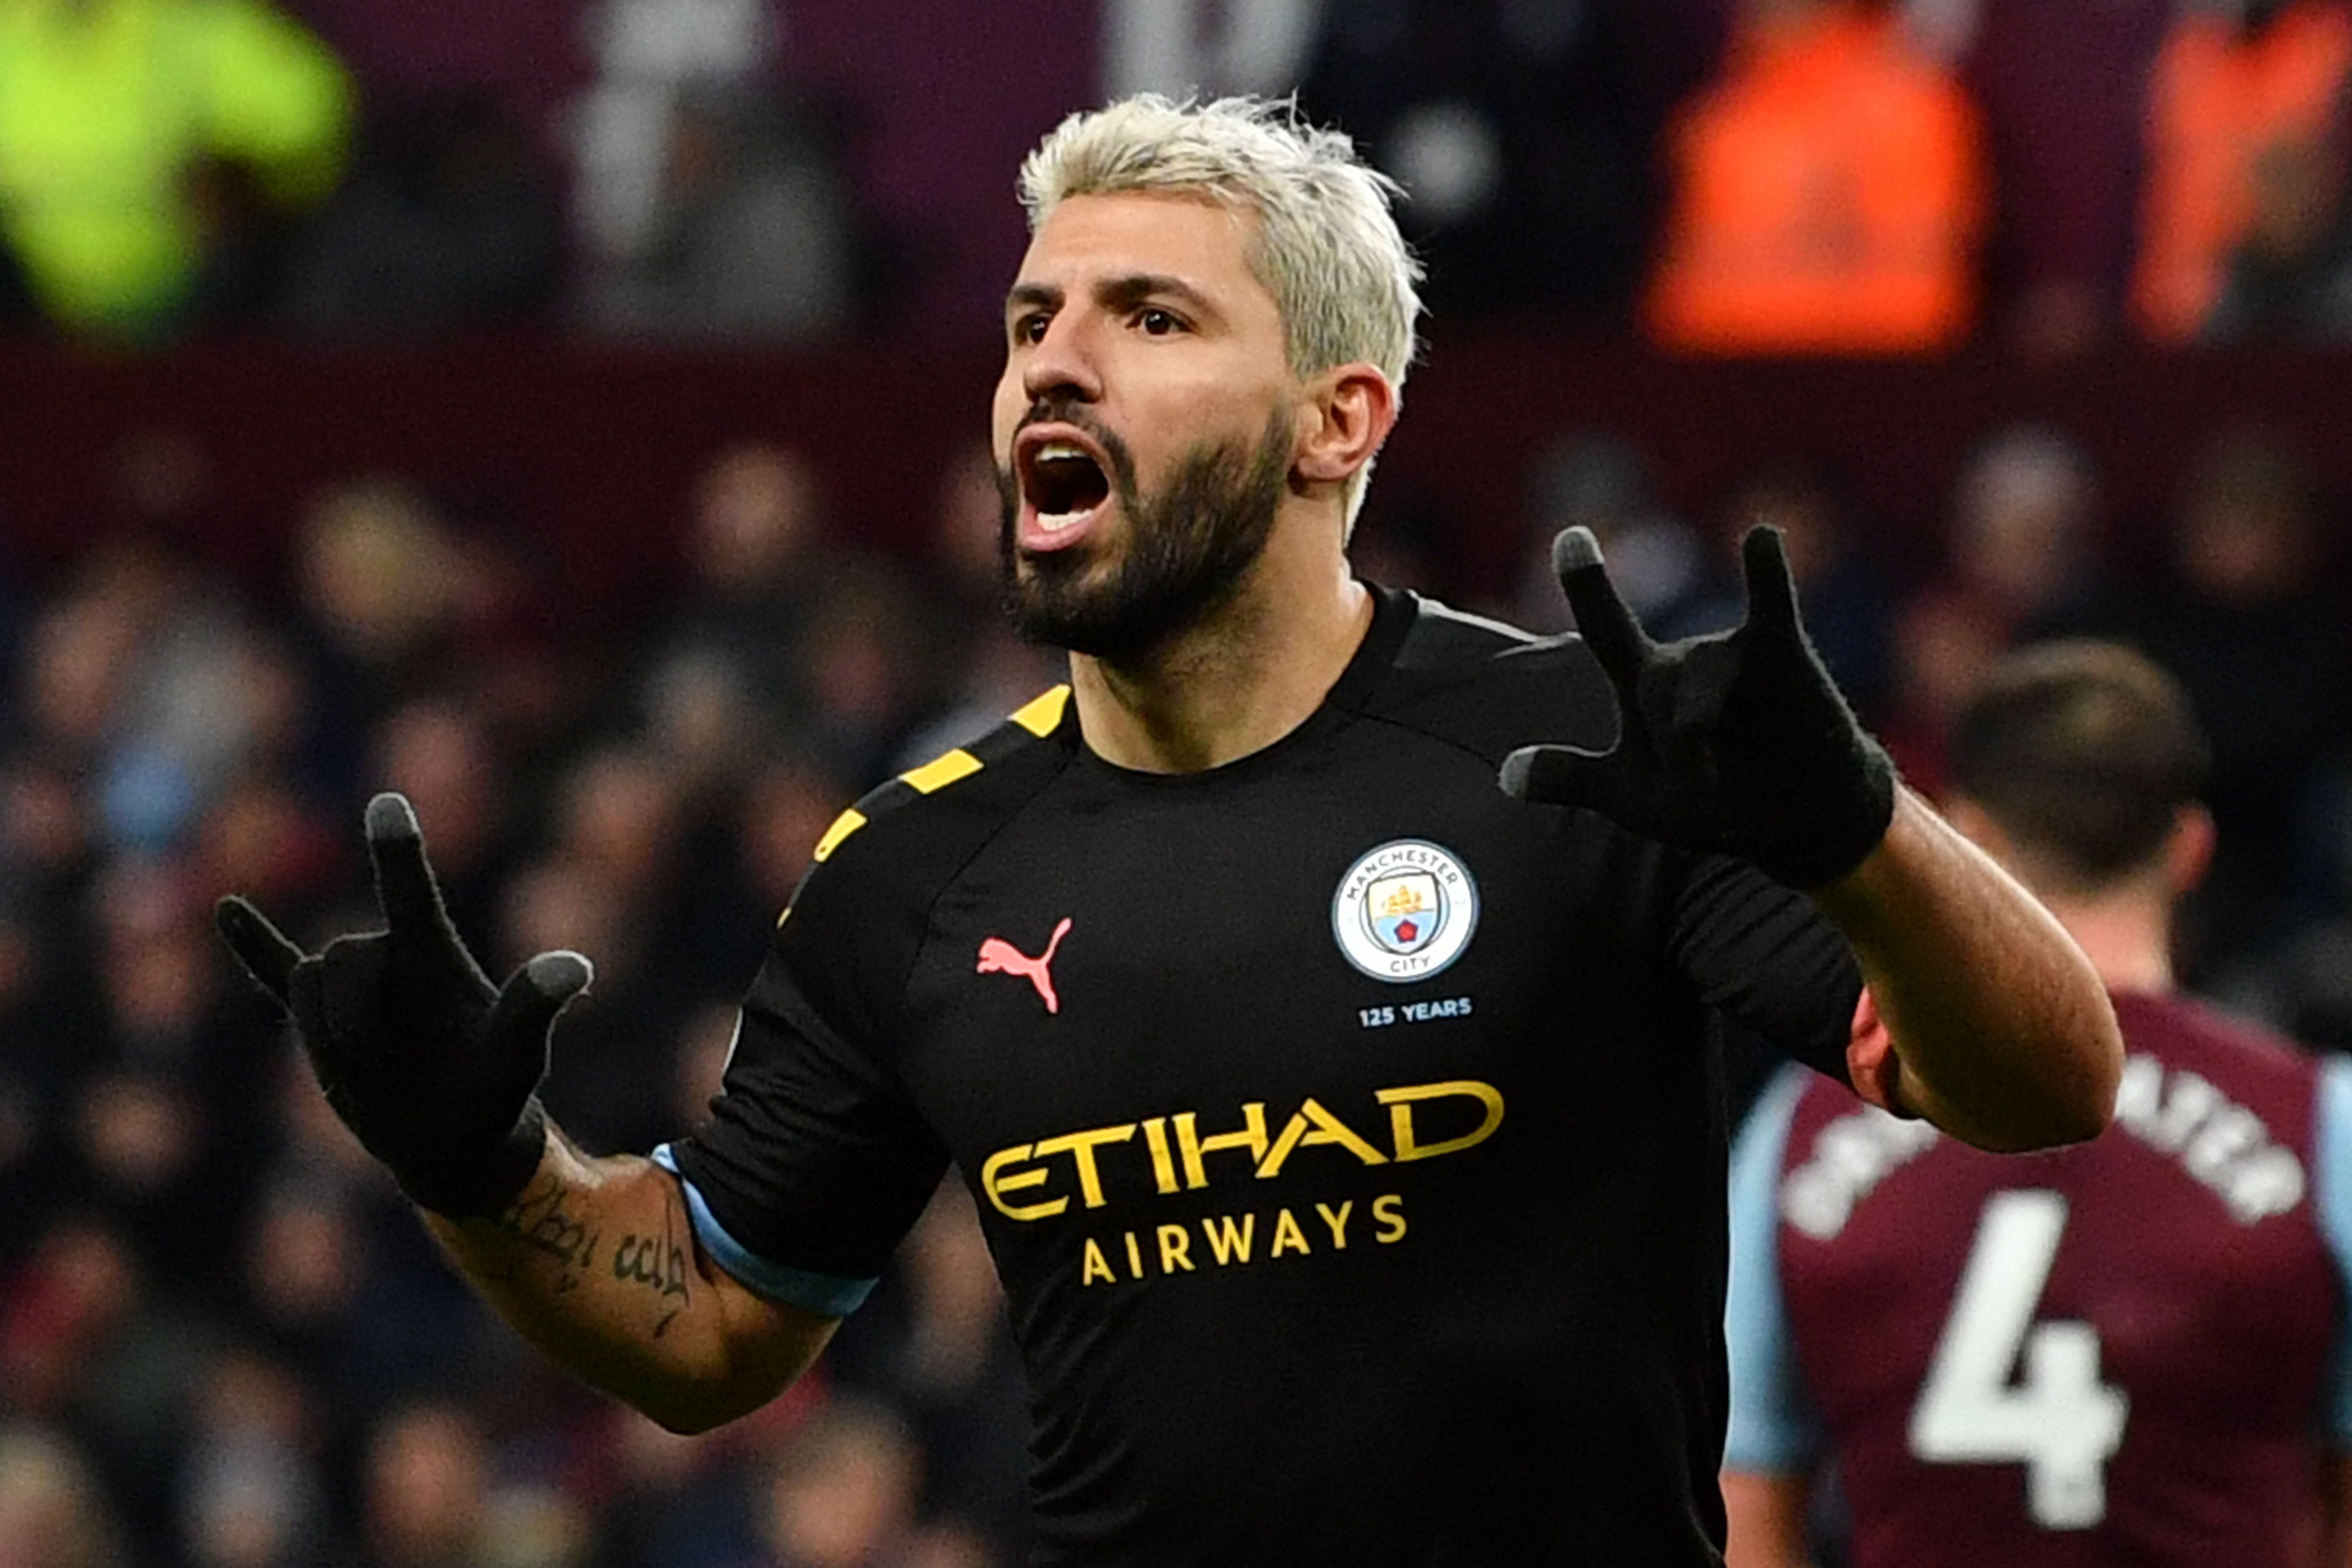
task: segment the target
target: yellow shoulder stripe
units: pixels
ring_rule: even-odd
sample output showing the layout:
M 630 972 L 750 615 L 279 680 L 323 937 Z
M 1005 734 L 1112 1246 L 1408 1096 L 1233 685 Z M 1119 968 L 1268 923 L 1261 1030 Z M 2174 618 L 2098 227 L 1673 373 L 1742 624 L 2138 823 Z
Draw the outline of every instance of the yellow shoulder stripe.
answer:
M 813 851 L 813 859 L 821 863 L 829 858 L 845 839 L 865 825 L 867 819 L 862 813 L 853 807 L 843 812 L 824 835 Z
M 982 762 L 963 748 L 956 748 L 926 763 L 901 775 L 905 782 L 922 794 L 928 795 L 981 769 Z
M 1024 705 L 1011 716 L 1013 721 L 1040 738 L 1049 736 L 1060 724 L 1065 708 L 1071 695 L 1070 686 L 1064 684 L 1054 687 Z

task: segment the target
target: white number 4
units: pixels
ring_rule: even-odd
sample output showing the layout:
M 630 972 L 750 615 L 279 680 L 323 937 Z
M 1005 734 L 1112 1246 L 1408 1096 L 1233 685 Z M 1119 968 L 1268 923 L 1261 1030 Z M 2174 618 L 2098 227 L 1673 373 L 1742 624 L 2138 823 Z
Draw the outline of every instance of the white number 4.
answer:
M 1987 1203 L 1908 1431 L 1912 1454 L 1927 1462 L 2021 1462 L 2026 1466 L 2027 1504 L 2036 1524 L 2053 1530 L 2089 1528 L 2105 1517 L 2104 1466 L 2121 1444 L 2129 1402 L 2121 1391 L 2100 1382 L 2098 1332 L 2087 1321 L 2032 1321 L 2068 1217 L 2065 1199 L 2054 1191 L 2000 1192 Z M 2022 1350 L 2022 1380 L 2011 1382 Z

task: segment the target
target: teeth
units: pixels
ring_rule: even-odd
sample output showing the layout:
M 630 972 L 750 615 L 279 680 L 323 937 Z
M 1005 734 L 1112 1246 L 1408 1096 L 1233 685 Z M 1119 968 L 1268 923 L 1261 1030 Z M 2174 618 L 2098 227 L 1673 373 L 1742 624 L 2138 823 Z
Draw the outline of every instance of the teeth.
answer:
M 1045 442 L 1034 454 L 1035 461 L 1045 461 L 1068 459 L 1091 460 L 1084 449 L 1067 439 Z
M 1089 508 L 1083 510 L 1055 513 L 1040 513 L 1037 521 L 1044 531 L 1050 533 L 1061 531 L 1076 524 L 1090 515 L 1094 509 Z

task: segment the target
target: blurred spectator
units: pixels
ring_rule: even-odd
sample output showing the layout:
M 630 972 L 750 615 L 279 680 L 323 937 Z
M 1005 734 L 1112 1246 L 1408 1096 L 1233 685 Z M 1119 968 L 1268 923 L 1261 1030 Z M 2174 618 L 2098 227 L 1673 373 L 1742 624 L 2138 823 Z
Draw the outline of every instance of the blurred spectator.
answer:
M 948 1177 L 900 1249 L 898 1261 L 908 1312 L 882 1391 L 913 1420 L 929 1461 L 921 1504 L 927 1519 L 953 1521 L 990 1546 L 997 1559 L 1008 1564 L 1020 1561 L 1029 1535 L 1024 1488 L 1028 1459 L 1025 1387 L 1016 1350 L 1003 1320 L 1002 1292 L 971 1194 L 958 1178 Z
M 450 915 L 460 931 L 478 934 L 492 929 L 499 879 L 511 870 L 509 834 L 515 807 L 505 757 L 474 704 L 463 697 L 435 695 L 416 698 L 395 709 L 376 731 L 370 784 L 406 794 L 423 820 L 433 822 L 432 861 Z M 244 887 L 247 883 L 224 880 L 216 885 Z
M 1591 528 L 1602 546 L 1613 584 L 1655 636 L 1669 637 L 1696 629 L 1691 618 L 1703 601 L 1717 594 L 1705 543 L 1692 526 L 1661 503 L 1648 463 L 1630 443 L 1607 431 L 1579 431 L 1559 437 L 1539 451 L 1532 462 L 1527 489 L 1530 524 L 1514 598 L 1504 611 L 1510 623 L 1544 634 L 1571 629 L 1574 622 L 1552 564 L 1551 549 L 1558 533 L 1571 525 Z
M 2052 426 L 2018 423 L 1993 432 L 1969 455 L 1956 483 L 1947 540 L 1946 586 L 1973 601 L 2011 642 L 2024 641 L 2076 626 L 2091 612 L 2099 590 L 2095 573 L 2102 497 L 2095 464 L 2075 441 Z
M 577 221 L 583 249 L 583 314 L 598 329 L 630 335 L 793 339 L 820 335 L 843 324 L 852 298 L 852 227 L 838 178 L 835 133 L 823 114 L 787 98 L 771 74 L 778 25 L 768 0 L 600 0 L 584 13 L 600 78 L 575 107 Z
M 1721 533 L 1730 574 L 1736 574 L 1738 543 L 1749 527 L 1760 524 L 1779 528 L 1811 638 L 1843 692 L 1867 721 L 1882 711 L 1886 692 L 1887 607 L 1893 595 L 1883 567 L 1874 554 L 1870 530 L 1856 525 L 1851 503 L 1835 476 L 1822 464 L 1799 459 L 1769 465 L 1734 487 L 1724 506 Z M 1746 609 L 1745 586 L 1737 586 L 1717 611 L 1696 610 L 1693 628 L 1721 629 L 1738 624 Z
M 767 1552 L 761 1568 L 893 1568 L 914 1537 L 922 1456 L 914 1434 L 888 1407 L 853 1397 L 837 1397 L 784 1436 L 775 1453 L 759 1521 Z
M 0 229 L 37 297 L 52 319 L 72 331 L 135 337 L 155 332 L 192 315 L 235 312 L 266 292 L 272 213 L 317 201 L 331 185 L 341 155 L 352 92 L 341 69 L 317 39 L 261 0 L 14 0 L 0 10 Z
M 720 452 L 698 479 L 686 542 L 685 579 L 641 663 L 647 672 L 641 701 L 656 739 L 690 773 L 700 776 L 725 760 L 714 745 L 722 726 L 730 731 L 726 749 L 737 757 L 754 756 L 794 721 L 803 706 L 793 654 L 830 575 L 824 505 L 815 472 L 800 454 L 780 446 L 749 442 Z M 711 719 L 678 710 L 684 706 L 716 710 Z
M 2313 872 L 2325 859 L 2308 841 L 2321 769 L 2352 732 L 2352 631 L 2330 571 L 2316 488 L 2303 462 L 2272 436 L 2250 430 L 2219 437 L 2196 461 L 2167 526 L 2167 572 L 2145 591 L 2116 605 L 2114 625 L 2180 679 L 2212 744 L 2213 773 L 2210 797 L 2221 843 L 2208 881 L 2183 907 L 2182 947 L 2187 973 L 2219 976 L 2279 942 L 2294 913 L 2311 908 Z
M 744 85 L 711 86 L 680 91 L 672 107 L 652 220 L 635 248 L 614 254 L 590 253 L 583 302 L 583 318 L 598 331 L 625 337 L 781 342 L 820 339 L 847 325 L 854 306 L 854 227 L 836 169 L 835 133 L 818 111 Z
M 309 1568 L 326 1560 L 329 1545 L 326 1489 L 314 1451 L 317 1434 L 305 1389 L 291 1369 L 247 1351 L 229 1351 L 214 1359 L 203 1380 L 181 1478 L 182 1552 L 191 1568 Z
M 1058 653 L 1021 642 L 1001 611 L 1003 504 L 994 459 L 984 443 L 961 446 L 950 458 L 942 477 L 929 550 L 920 679 L 932 692 L 931 713 L 902 748 L 896 764 L 902 769 L 919 765 L 992 729 L 1021 704 L 1066 677 L 1066 666 Z
M 2352 69 L 2352 8 L 2338 0 L 2183 0 L 2157 64 L 2149 99 L 2147 183 L 2141 199 L 2139 244 L 2132 289 L 2133 312 L 2141 330 L 2159 341 L 2180 342 L 2203 331 L 2223 290 L 2231 257 L 2255 221 L 2262 181 L 2298 178 L 2283 171 L 2325 146 L 2336 130 Z
M 1279 96 L 1296 85 L 1326 8 L 1317 0 L 1104 0 L 1100 8 L 1105 100 L 1151 90 L 1176 98 L 1194 91 L 1215 95 L 1244 93 Z
M 2352 337 L 2352 202 L 2347 202 L 2346 123 L 2340 115 L 2316 135 L 2284 139 L 2256 158 L 2252 174 L 2251 208 L 2245 232 L 2230 258 L 2223 288 L 2204 324 L 2202 336 L 2212 342 L 2339 342 Z
M 487 1439 L 476 1419 L 461 1406 L 442 1401 L 414 1404 L 391 1413 L 375 1427 L 367 1447 L 362 1480 L 362 1536 L 367 1568 L 492 1568 L 486 1550 L 491 1460 Z
M 1893 621 L 1890 689 L 1874 728 L 1908 784 L 1932 796 L 1948 783 L 1950 731 L 1963 700 L 1975 689 L 1987 668 L 2010 645 L 2008 623 L 1979 597 L 1949 586 L 1913 594 L 1897 610 Z
M 127 1547 L 159 1545 L 172 1534 L 173 1493 L 190 1398 L 204 1352 L 202 1325 L 171 1298 L 173 1281 L 148 1269 L 125 1235 L 100 1219 L 69 1216 L 50 1219 L 37 1243 L 0 1284 L 0 1413 L 49 1422 L 72 1434 L 100 1479 Z
M 54 1432 L 26 1423 L 0 1424 L 0 1568 L 120 1568 L 125 1561 L 119 1549 L 119 1533 L 88 1466 L 70 1443 Z
M 1620 319 L 1640 277 L 1654 205 L 1651 147 L 1668 101 L 1685 83 L 1661 83 L 1662 35 L 1674 26 L 1670 10 L 1654 5 L 1545 0 L 1397 0 L 1388 5 L 1324 5 L 1299 94 L 1308 118 L 1344 128 L 1404 187 L 1409 198 L 1398 215 L 1408 238 L 1430 267 L 1424 295 L 1441 327 L 1538 311 L 1600 324 Z
M 316 683 L 316 704 L 322 720 L 318 762 L 322 784 L 331 798 L 347 798 L 361 792 L 367 748 L 379 724 L 405 700 L 434 689 L 448 658 L 458 607 L 456 551 L 445 522 L 422 495 L 402 483 L 365 479 L 337 486 L 308 508 L 295 542 L 294 570 L 304 653 Z
M 284 314 L 289 325 L 318 334 L 414 337 L 540 318 L 552 306 L 562 284 L 562 220 L 558 200 L 525 132 L 484 91 L 428 95 L 363 118 L 345 181 L 300 236 L 289 263 Z
M 1964 13 L 1952 46 L 1959 52 L 1965 82 L 1982 109 L 1997 196 L 1988 250 L 1989 292 L 1997 299 L 2000 337 L 2029 356 L 2046 358 L 2084 352 L 2120 327 L 2132 253 L 2149 72 L 2179 0 L 2098 0 L 2085 4 L 2050 4 L 2048 0 L 1942 0 L 1939 8 Z
M 1977 113 L 1951 72 L 1909 44 L 1897 17 L 1874 0 L 1742 0 L 1723 75 L 1681 110 L 1667 145 L 1674 189 L 1645 310 L 1651 337 L 1672 351 L 1727 353 L 1902 353 L 1948 349 L 1968 337 L 1977 313 L 1977 249 L 1989 197 Z

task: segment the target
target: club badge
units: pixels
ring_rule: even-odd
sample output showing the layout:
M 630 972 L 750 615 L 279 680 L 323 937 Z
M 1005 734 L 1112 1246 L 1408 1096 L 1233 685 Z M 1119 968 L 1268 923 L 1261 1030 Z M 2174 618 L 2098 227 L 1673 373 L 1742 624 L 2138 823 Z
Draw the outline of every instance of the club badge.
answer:
M 1400 839 L 1380 846 L 1360 858 L 1341 879 L 1332 903 L 1332 929 L 1340 952 L 1363 973 L 1385 982 L 1405 984 L 1431 977 L 1451 965 L 1466 948 L 1477 922 L 1478 906 L 1475 882 L 1453 854 L 1425 840 Z

